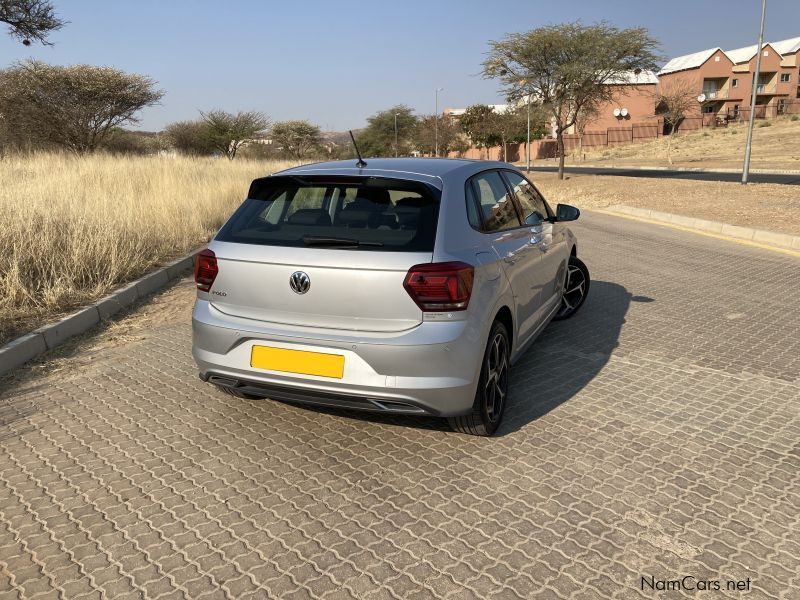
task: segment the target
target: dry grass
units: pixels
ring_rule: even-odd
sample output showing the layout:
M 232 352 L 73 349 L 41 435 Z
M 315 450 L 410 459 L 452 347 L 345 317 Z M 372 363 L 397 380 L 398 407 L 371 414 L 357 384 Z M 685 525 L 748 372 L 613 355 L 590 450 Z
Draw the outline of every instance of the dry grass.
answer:
M 589 209 L 622 204 L 666 212 L 796 235 L 800 235 L 800 190 L 797 186 L 774 184 L 749 184 L 745 186 L 732 182 L 713 182 L 671 179 L 640 178 L 588 175 L 568 175 L 564 181 L 558 181 L 556 173 L 533 173 L 533 180 L 552 205 L 562 202 Z
M 160 157 L 115 157 L 98 155 L 88 157 L 48 154 L 0 158 L 0 210 L 4 218 L 4 235 L 0 237 L 0 343 L 77 306 L 99 298 L 116 285 L 134 279 L 159 264 L 204 244 L 246 195 L 250 180 L 287 167 L 290 163 Z
M 738 169 L 742 167 L 747 130 L 746 125 L 731 124 L 728 128 L 706 128 L 702 130 L 677 134 L 672 141 L 672 158 L 674 167 L 713 169 L 717 168 Z M 790 117 L 782 117 L 774 120 L 757 121 L 754 129 L 751 168 L 770 170 L 800 170 L 800 119 L 792 121 Z M 607 147 L 585 153 L 585 160 L 575 154 L 568 157 L 567 164 L 594 164 L 604 166 L 670 166 L 667 159 L 667 138 L 658 139 L 639 143 Z M 539 162 L 553 163 L 553 159 Z

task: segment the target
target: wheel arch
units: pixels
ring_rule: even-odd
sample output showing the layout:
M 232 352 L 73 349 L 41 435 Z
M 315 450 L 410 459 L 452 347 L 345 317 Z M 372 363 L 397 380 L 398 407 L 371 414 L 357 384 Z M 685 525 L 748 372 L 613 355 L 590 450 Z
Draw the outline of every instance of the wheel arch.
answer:
M 511 345 L 511 349 L 513 352 L 514 344 L 514 325 L 512 312 L 508 306 L 504 305 L 497 311 L 493 321 L 500 321 L 506 327 L 509 337 L 509 341 Z

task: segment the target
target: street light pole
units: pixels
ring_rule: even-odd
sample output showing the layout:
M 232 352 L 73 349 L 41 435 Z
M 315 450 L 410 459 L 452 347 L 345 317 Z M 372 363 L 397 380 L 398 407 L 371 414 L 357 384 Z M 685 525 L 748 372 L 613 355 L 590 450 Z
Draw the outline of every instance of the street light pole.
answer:
M 435 120 L 435 157 L 438 157 L 438 121 L 439 117 L 438 104 L 438 93 L 445 89 L 440 87 L 435 89 L 435 112 L 434 116 Z
M 529 90 L 527 97 L 527 132 L 526 155 L 526 172 L 530 173 L 531 165 L 530 151 L 531 135 L 531 116 L 530 109 L 531 95 Z
M 760 67 L 763 50 L 763 39 L 766 5 L 766 0 L 762 0 L 762 7 L 757 57 L 754 76 L 752 82 L 752 89 L 748 131 L 747 136 L 742 177 L 742 184 L 747 184 L 748 180 L 752 143 L 752 137 L 754 125 L 756 99 L 760 74 Z
M 394 115 L 394 122 L 395 144 L 395 157 L 398 157 L 398 132 L 397 119 L 398 115 L 396 112 Z

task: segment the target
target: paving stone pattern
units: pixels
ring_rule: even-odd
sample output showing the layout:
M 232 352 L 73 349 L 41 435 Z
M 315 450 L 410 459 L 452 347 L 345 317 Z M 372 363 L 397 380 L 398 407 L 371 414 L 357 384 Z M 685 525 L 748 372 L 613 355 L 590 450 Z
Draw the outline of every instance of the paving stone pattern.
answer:
M 800 261 L 792 257 L 605 215 L 586 213 L 574 229 L 594 280 L 588 302 L 575 319 L 553 324 L 515 367 L 506 421 L 498 437 L 483 439 L 456 434 L 436 419 L 381 417 L 230 398 L 199 381 L 190 354 L 190 324 L 183 318 L 138 332 L 141 337 L 108 351 L 76 369 L 21 381 L 0 394 L 0 598 L 397 598 L 634 598 L 695 597 L 800 598 Z M 642 590 L 642 577 L 676 581 L 686 576 L 723 582 L 721 592 Z M 750 578 L 749 591 L 726 591 L 726 581 Z

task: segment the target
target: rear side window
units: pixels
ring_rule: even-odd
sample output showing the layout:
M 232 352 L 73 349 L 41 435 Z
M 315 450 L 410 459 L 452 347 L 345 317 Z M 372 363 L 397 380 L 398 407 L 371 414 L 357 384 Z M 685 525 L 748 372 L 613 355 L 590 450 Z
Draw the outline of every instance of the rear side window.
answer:
M 427 252 L 433 250 L 438 219 L 440 192 L 434 188 L 418 182 L 383 178 L 359 177 L 305 177 L 275 176 L 254 181 L 247 198 L 216 236 L 218 241 L 278 246 L 317 247 L 379 251 Z
M 481 218 L 478 212 L 478 206 L 474 192 L 473 187 L 471 182 L 467 182 L 466 189 L 467 215 L 469 224 L 475 229 L 480 231 L 482 228 Z
M 521 226 L 513 201 L 503 180 L 498 172 L 492 171 L 474 176 L 467 184 L 473 188 L 467 192 L 468 215 L 471 225 L 476 217 L 470 214 L 469 202 L 473 197 L 477 202 L 477 206 L 482 224 L 481 230 L 485 232 L 494 232 L 517 228 Z
M 517 173 L 510 171 L 505 171 L 504 174 L 516 196 L 521 208 L 523 218 L 528 225 L 535 225 L 549 218 L 548 208 L 544 200 L 533 185 L 526 179 Z

